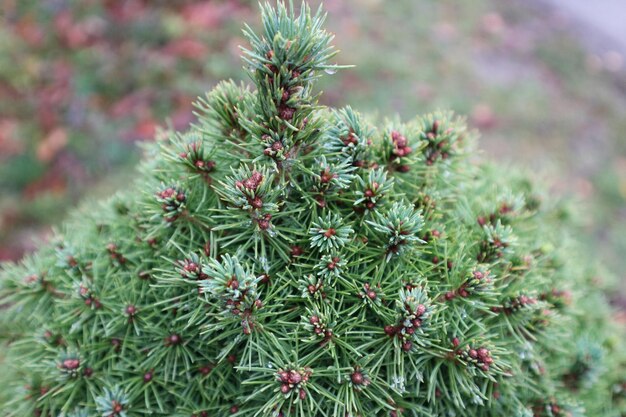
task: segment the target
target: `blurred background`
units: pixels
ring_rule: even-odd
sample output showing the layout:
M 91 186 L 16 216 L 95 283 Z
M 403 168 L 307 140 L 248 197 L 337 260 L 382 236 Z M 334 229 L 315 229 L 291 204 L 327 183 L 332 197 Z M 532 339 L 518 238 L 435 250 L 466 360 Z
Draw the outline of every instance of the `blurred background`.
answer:
M 597 255 L 597 259 L 626 282 L 626 114 L 626 3 L 622 0 L 474 0 L 470 2 L 455 0 L 327 0 L 328 28 L 335 33 L 339 64 L 357 64 L 324 80 L 322 103 L 339 106 L 349 104 L 363 112 L 398 113 L 405 118 L 444 107 L 467 115 L 470 125 L 482 131 L 481 147 L 490 158 L 537 172 L 556 193 L 573 196 L 580 204 L 585 233 L 581 237 Z M 237 45 L 245 44 L 240 31 L 244 21 L 257 28 L 260 22 L 256 0 L 0 0 L 0 260 L 17 259 L 49 235 L 50 225 L 58 223 L 80 198 L 105 196 L 128 183 L 140 155 L 137 142 L 150 141 L 158 127 L 168 124 L 182 130 L 193 121 L 191 102 L 222 78 L 245 79 Z

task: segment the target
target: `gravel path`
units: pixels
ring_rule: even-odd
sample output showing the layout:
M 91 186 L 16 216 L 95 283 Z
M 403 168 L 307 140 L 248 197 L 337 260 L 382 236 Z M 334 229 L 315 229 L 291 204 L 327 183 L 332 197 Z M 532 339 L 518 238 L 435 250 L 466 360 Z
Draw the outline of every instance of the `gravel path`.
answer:
M 552 6 L 566 18 L 574 21 L 577 34 L 590 46 L 595 53 L 604 54 L 618 52 L 622 57 L 626 55 L 626 0 L 542 0 L 547 4 Z

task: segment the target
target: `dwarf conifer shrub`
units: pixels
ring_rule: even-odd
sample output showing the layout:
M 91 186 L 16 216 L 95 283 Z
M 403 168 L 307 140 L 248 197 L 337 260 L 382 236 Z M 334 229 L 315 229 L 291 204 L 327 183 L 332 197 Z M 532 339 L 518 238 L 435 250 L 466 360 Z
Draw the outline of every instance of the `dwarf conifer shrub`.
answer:
M 254 86 L 225 81 L 197 102 L 197 123 L 187 133 L 163 132 L 149 149 L 137 180 L 105 202 L 88 204 L 45 246 L 18 265 L 6 264 L 2 271 L 3 337 L 2 416 L 270 416 L 274 417 L 415 416 L 623 416 L 625 388 L 622 336 L 611 322 L 609 306 L 579 250 L 568 240 L 567 212 L 521 176 L 475 161 L 474 136 L 459 118 L 448 112 L 431 113 L 408 122 L 369 120 L 350 108 L 332 109 L 318 105 L 314 84 L 321 75 L 334 73 L 332 36 L 323 29 L 323 14 L 277 5 L 263 5 L 262 35 L 245 28 L 250 45 L 243 57 Z

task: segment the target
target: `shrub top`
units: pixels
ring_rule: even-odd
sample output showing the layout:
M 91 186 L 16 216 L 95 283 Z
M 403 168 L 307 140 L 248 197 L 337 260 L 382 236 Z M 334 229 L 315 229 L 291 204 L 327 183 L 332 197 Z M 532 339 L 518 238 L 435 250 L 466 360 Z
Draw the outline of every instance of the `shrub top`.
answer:
M 21 264 L 4 266 L 2 300 L 8 321 L 3 328 L 8 347 L 4 364 L 10 380 L 0 388 L 7 400 L 3 415 L 78 416 L 423 416 L 574 416 L 619 415 L 624 409 L 624 362 L 620 362 L 620 335 L 611 327 L 609 306 L 586 268 L 581 268 L 576 247 L 569 244 L 567 210 L 548 199 L 525 178 L 502 169 L 474 162 L 474 135 L 450 112 L 436 112 L 409 121 L 369 121 L 351 108 L 333 109 L 320 106 L 313 88 L 318 77 L 334 73 L 332 36 L 323 29 L 323 13 L 264 5 L 262 35 L 245 28 L 250 45 L 243 58 L 255 88 L 228 81 L 197 101 L 197 124 L 186 133 L 162 132 L 148 154 L 134 183 L 113 198 L 78 212 L 54 241 Z

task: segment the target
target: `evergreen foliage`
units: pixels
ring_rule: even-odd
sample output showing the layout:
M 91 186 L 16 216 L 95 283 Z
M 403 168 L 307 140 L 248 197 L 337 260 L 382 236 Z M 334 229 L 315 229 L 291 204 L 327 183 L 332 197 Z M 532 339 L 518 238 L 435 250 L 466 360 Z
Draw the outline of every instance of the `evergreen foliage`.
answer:
M 528 417 L 622 416 L 626 414 L 624 339 L 594 275 L 567 234 L 571 227 L 566 208 L 548 198 L 523 176 L 475 161 L 474 136 L 453 113 L 437 112 L 406 123 L 369 121 L 349 107 L 337 110 L 318 105 L 313 84 L 325 73 L 334 74 L 332 36 L 324 30 L 322 12 L 312 15 L 304 4 L 298 16 L 290 6 L 263 7 L 263 34 L 244 29 L 252 47 L 244 50 L 244 61 L 255 88 L 224 81 L 197 103 L 198 122 L 188 133 L 163 132 L 148 152 L 136 182 L 110 199 L 80 210 L 51 243 L 18 265 L 2 266 L 2 331 L 6 344 L 1 413 L 8 416 L 300 416 L 511 416 Z

